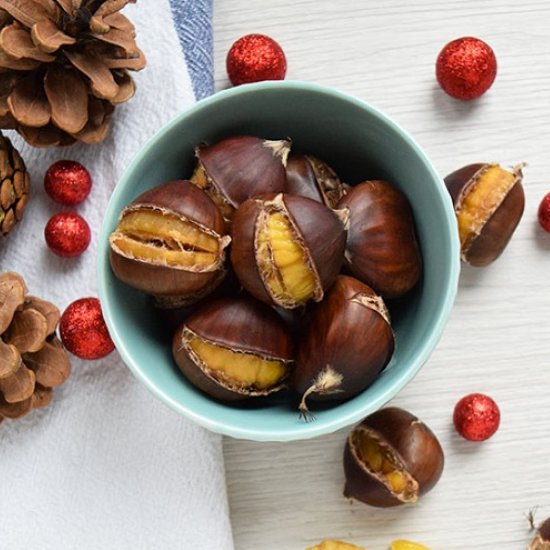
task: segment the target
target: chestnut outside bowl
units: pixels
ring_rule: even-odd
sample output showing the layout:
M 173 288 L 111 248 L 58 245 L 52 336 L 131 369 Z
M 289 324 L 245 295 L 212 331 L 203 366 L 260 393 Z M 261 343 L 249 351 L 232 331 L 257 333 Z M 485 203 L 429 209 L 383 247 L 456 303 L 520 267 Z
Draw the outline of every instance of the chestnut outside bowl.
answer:
M 298 440 L 326 434 L 357 422 L 389 401 L 412 379 L 427 360 L 441 337 L 456 295 L 460 265 L 456 221 L 450 198 L 441 179 L 422 150 L 408 134 L 384 114 L 363 101 L 330 88 L 305 82 L 279 81 L 245 85 L 222 91 L 197 103 L 160 129 L 139 152 L 116 186 L 105 214 L 98 249 L 99 293 L 104 316 L 111 335 L 123 360 L 136 377 L 155 395 L 176 411 L 208 429 L 238 438 L 273 441 Z M 261 407 L 249 402 L 236 406 L 215 401 L 188 383 L 172 359 L 169 335 L 164 333 L 148 297 L 118 281 L 110 269 L 108 237 L 115 227 L 121 210 L 146 189 L 165 181 L 190 177 L 194 163 L 194 147 L 201 142 L 212 142 L 239 133 L 255 134 L 267 139 L 292 138 L 294 149 L 308 152 L 328 162 L 346 183 L 354 184 L 366 179 L 387 178 L 407 195 L 414 213 L 424 264 L 423 278 L 415 290 L 398 304 L 390 304 L 397 347 L 390 364 L 370 387 L 351 400 L 315 411 L 315 421 L 304 422 L 287 396 L 264 401 Z

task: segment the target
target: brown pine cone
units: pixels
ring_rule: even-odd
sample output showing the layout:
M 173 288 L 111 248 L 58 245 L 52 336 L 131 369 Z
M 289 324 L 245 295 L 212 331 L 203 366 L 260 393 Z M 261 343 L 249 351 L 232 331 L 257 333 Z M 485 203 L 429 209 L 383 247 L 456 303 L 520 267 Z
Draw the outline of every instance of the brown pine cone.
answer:
M 27 295 L 27 288 L 22 277 L 13 271 L 0 274 L 0 421 L 6 418 L 20 418 L 35 408 L 46 406 L 51 399 L 52 389 L 60 385 L 68 378 L 71 368 L 69 357 L 55 333 L 60 317 L 60 313 L 56 306 L 49 302 L 36 297 Z
M 29 188 L 29 176 L 24 163 L 18 152 L 12 145 L 9 139 L 3 136 L 0 131 L 0 237 L 6 235 L 22 217 L 25 206 L 28 198 Z
M 37 146 L 63 146 L 74 142 L 95 143 L 102 141 L 108 133 L 111 115 L 116 105 L 130 99 L 135 94 L 135 85 L 128 71 L 141 70 L 145 65 L 145 57 L 136 44 L 134 25 L 119 11 L 134 0 L 0 0 L 0 127 L 16 129 L 30 144 Z

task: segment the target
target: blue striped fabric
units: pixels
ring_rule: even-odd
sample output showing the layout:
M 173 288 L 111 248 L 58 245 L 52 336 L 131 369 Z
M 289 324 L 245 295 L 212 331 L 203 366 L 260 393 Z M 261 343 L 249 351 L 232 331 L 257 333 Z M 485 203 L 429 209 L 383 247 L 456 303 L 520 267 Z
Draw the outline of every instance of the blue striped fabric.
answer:
M 214 89 L 212 21 L 213 0 L 170 0 L 171 7 L 175 25 L 188 67 L 196 99 L 201 99 L 213 93 Z

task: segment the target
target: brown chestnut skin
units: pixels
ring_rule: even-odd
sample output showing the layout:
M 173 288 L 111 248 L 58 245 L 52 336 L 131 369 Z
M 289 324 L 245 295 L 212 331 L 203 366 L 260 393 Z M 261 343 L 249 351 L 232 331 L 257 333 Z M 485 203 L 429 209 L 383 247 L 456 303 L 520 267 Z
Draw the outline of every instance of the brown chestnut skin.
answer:
M 338 208 L 347 207 L 350 211 L 350 223 L 346 245 L 345 261 L 346 265 L 353 275 L 370 286 L 384 297 L 389 299 L 398 298 L 406 294 L 417 284 L 422 272 L 422 258 L 416 235 L 415 225 L 412 211 L 406 196 L 390 183 L 380 180 L 367 180 L 353 187 L 338 203 Z
M 221 210 L 225 217 L 230 220 L 235 209 L 247 199 L 261 194 L 283 192 L 286 182 L 285 168 L 290 148 L 290 142 L 285 140 L 267 140 L 251 135 L 236 135 L 221 140 L 211 145 L 199 145 L 195 152 L 198 162 L 192 181 L 204 188 Z
M 266 396 L 282 389 L 293 358 L 293 343 L 290 333 L 284 323 L 272 309 L 248 296 L 243 295 L 236 297 L 226 297 L 206 302 L 187 318 L 174 334 L 172 345 L 173 356 L 178 367 L 191 383 L 213 398 L 223 401 L 234 401 L 254 397 Z M 197 338 L 232 354 L 236 361 L 245 356 L 279 362 L 281 366 L 277 371 L 281 374 L 274 380 L 272 385 L 261 387 L 250 384 L 240 384 L 227 375 L 225 371 L 214 370 L 209 367 L 192 346 L 192 338 Z
M 264 195 L 248 200 L 239 207 L 234 216 L 231 231 L 232 238 L 231 261 L 235 272 L 246 291 L 256 298 L 268 304 L 290 309 L 304 305 L 309 300 L 320 301 L 323 297 L 325 290 L 333 284 L 342 266 L 346 236 L 347 210 L 335 211 L 312 199 L 286 194 Z M 268 227 L 268 221 L 272 215 L 283 216 L 292 237 L 283 239 L 284 243 L 294 243 L 303 255 L 303 264 L 306 268 L 311 290 L 306 296 L 297 297 L 286 294 L 277 294 L 272 285 L 272 278 L 279 280 L 282 276 L 283 270 L 277 264 L 273 251 L 277 244 L 274 239 L 268 246 L 272 246 L 264 254 L 260 245 L 262 232 Z M 285 283 L 288 288 L 295 282 L 290 280 Z
M 535 536 L 531 542 L 527 550 L 550 550 L 550 518 L 548 518 L 537 528 L 537 532 Z
M 335 208 L 338 202 L 344 194 L 344 188 L 338 176 L 330 166 L 318 158 L 311 155 L 291 153 L 288 158 L 286 169 L 286 186 L 285 191 L 290 194 L 302 196 L 315 200 L 324 204 L 330 208 Z
M 525 200 L 522 178 L 522 164 L 509 171 L 494 163 L 475 163 L 463 167 L 448 175 L 444 180 L 453 201 L 458 225 L 461 248 L 461 258 L 463 262 L 476 267 L 487 266 L 500 256 L 509 242 L 523 215 Z
M 112 269 L 118 279 L 131 286 L 154 296 L 159 307 L 180 307 L 197 301 L 216 288 L 225 277 L 225 249 L 231 239 L 225 234 L 225 223 L 219 210 L 210 198 L 201 190 L 184 179 L 158 185 L 140 195 L 128 206 L 121 213 L 117 227 L 110 237 L 110 261 Z M 170 265 L 164 258 L 162 254 L 175 248 L 170 238 L 165 238 L 168 230 L 164 228 L 164 219 L 176 220 L 191 228 L 194 232 L 218 243 L 217 249 L 209 263 L 203 264 L 188 262 L 188 265 Z M 134 246 L 148 247 L 148 254 L 159 255 L 154 258 L 136 255 L 133 250 Z M 151 224 L 145 229 L 142 221 L 136 221 L 141 215 L 154 220 L 155 229 L 151 229 Z M 130 226 L 124 225 L 130 219 L 134 220 Z
M 347 439 L 344 452 L 345 496 L 376 507 L 390 507 L 408 503 L 413 503 L 433 488 L 440 478 L 444 468 L 444 453 L 436 436 L 429 428 L 415 416 L 409 412 L 397 407 L 388 407 L 371 414 L 352 430 Z M 378 469 L 374 470 L 366 460 L 360 445 L 361 438 L 366 437 L 375 441 L 384 454 L 390 457 L 396 467 L 397 475 L 408 482 L 408 492 L 399 493 L 392 489 L 391 483 L 381 480 L 385 477 L 378 462 L 374 460 Z
M 389 314 L 381 297 L 365 284 L 349 276 L 340 275 L 327 293 L 323 301 L 313 306 L 310 311 L 309 322 L 297 345 L 296 362 L 290 380 L 290 387 L 302 396 L 300 411 L 306 415 L 308 409 L 306 401 L 344 401 L 356 395 L 368 387 L 389 362 L 394 350 L 394 336 L 389 320 Z

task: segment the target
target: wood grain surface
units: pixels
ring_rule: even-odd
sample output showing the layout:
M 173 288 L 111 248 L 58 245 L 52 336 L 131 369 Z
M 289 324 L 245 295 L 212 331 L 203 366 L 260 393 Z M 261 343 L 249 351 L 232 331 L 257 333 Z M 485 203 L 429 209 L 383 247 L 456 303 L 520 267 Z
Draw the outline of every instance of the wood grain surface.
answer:
M 546 0 L 456 0 L 447 2 L 390 0 L 376 1 L 216 0 L 214 9 L 216 89 L 227 87 L 224 58 L 233 41 L 246 33 L 263 32 L 279 41 L 288 56 L 288 78 L 312 81 L 333 86 L 370 102 L 392 117 L 415 137 L 442 176 L 465 164 L 492 160 L 508 166 L 525 160 L 526 211 L 504 255 L 488 268 L 463 268 L 454 310 L 437 349 L 415 379 L 392 402 L 418 415 L 438 434 L 446 453 L 446 467 L 439 485 L 415 506 L 386 510 L 370 508 L 343 498 L 342 451 L 347 429 L 309 441 L 286 443 L 259 443 L 225 439 L 224 446 L 232 522 L 237 550 L 302 550 L 326 537 L 342 538 L 373 550 L 385 550 L 394 538 L 417 540 L 434 550 L 484 549 L 499 550 L 525 549 L 532 535 L 526 516 L 535 506 L 537 522 L 550 516 L 550 483 L 545 475 L 550 453 L 550 235 L 539 229 L 536 218 L 539 201 L 550 189 L 550 3 Z M 499 65 L 498 77 L 490 91 L 479 100 L 464 103 L 449 98 L 439 88 L 434 77 L 435 59 L 445 42 L 466 35 L 481 37 L 495 49 Z M 454 405 L 463 394 L 477 391 L 488 393 L 499 403 L 502 414 L 501 430 L 489 441 L 479 445 L 463 441 L 455 434 L 450 421 Z

